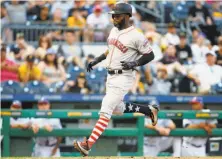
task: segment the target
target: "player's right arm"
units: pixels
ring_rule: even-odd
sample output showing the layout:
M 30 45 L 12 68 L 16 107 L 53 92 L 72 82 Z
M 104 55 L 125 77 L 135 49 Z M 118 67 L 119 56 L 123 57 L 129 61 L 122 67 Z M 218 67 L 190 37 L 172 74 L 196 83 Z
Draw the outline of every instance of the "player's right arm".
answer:
M 87 72 L 89 72 L 94 69 L 92 67 L 104 60 L 105 60 L 109 52 L 107 49 L 106 52 L 101 55 L 97 57 L 92 61 L 88 64 L 87 68 Z

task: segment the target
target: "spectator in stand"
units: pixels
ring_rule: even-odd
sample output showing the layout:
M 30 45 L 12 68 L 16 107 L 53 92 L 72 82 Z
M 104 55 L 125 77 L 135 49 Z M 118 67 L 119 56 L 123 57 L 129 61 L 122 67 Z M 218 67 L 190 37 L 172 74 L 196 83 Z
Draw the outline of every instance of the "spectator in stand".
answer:
M 36 21 L 44 22 L 45 21 L 49 21 L 50 20 L 49 13 L 49 8 L 46 6 L 42 6 L 40 10 L 40 13 L 37 17 Z
M 93 10 L 93 13 L 88 16 L 86 20 L 87 26 L 87 30 L 85 32 L 84 41 L 87 42 L 92 42 L 93 40 L 104 41 L 106 35 L 104 31 L 109 24 L 109 20 L 102 12 L 102 7 L 100 5 L 96 5 Z M 95 29 L 100 29 L 99 31 L 95 31 Z
M 40 16 L 40 12 L 42 7 L 44 6 L 48 6 L 49 5 L 45 2 L 47 1 L 41 0 L 37 0 L 35 1 L 27 1 L 28 5 L 27 13 L 28 19 L 32 20 L 36 20 L 36 18 Z
M 196 43 L 197 41 L 197 40 L 201 34 L 201 31 L 196 27 L 191 27 L 192 35 L 191 43 L 192 41 L 192 43 Z
M 161 60 L 163 58 L 163 54 L 160 47 L 159 46 L 157 42 L 156 43 L 154 39 L 155 39 L 154 35 L 153 37 L 152 34 L 146 34 L 147 40 L 148 40 L 151 47 L 152 48 L 155 55 L 154 60 L 151 62 L 155 62 Z
M 194 81 L 198 86 L 198 93 L 204 94 L 208 94 L 210 92 L 211 86 L 212 86 L 221 82 L 222 80 L 222 67 L 218 65 L 215 64 L 216 60 L 216 55 L 214 52 L 210 51 L 209 50 L 206 54 L 206 63 L 200 64 L 198 64 L 189 72 L 188 77 Z
M 10 23 L 26 23 L 27 18 L 26 15 L 27 8 L 26 4 L 19 4 L 19 0 L 13 0 L 9 3 L 11 4 L 6 5 L 7 12 L 9 17 Z
M 83 34 L 83 29 L 84 29 L 86 25 L 86 21 L 84 17 L 81 14 L 79 10 L 80 9 L 73 9 L 72 16 L 70 16 L 67 20 L 67 26 L 70 27 L 76 28 L 81 30 L 77 30 L 75 31 L 76 39 L 79 43 L 80 40 L 80 36 L 84 35 Z
M 162 43 L 164 44 L 162 45 L 166 45 L 166 46 L 170 44 L 174 45 L 178 45 L 180 41 L 179 36 L 178 37 L 176 27 L 174 23 L 169 23 L 168 26 L 168 30 L 166 34 L 163 39 Z
M 148 90 L 149 90 L 149 94 L 158 95 L 169 95 L 170 93 L 171 87 L 172 85 L 168 79 L 168 75 L 167 70 L 166 68 L 158 68 L 157 73 L 157 77 L 152 77 L 151 71 L 149 66 L 147 66 L 145 72 L 145 74 L 146 80 L 149 86 L 150 86 Z
M 76 93 L 85 94 L 89 94 L 91 90 L 90 86 L 87 83 L 87 82 L 86 78 L 85 73 L 81 72 L 77 78 L 76 81 L 67 81 L 64 87 L 64 90 L 68 92 Z
M 136 79 L 129 93 L 136 94 L 144 95 L 146 92 L 145 91 L 145 87 L 143 83 L 142 81 L 141 83 L 141 73 L 138 69 L 138 71 L 136 71 L 136 76 L 135 77 Z
M 17 33 L 16 38 L 16 44 L 12 46 L 11 51 L 9 55 L 11 59 L 13 59 L 16 63 L 20 63 L 19 64 L 23 62 L 27 56 L 28 55 L 34 53 L 34 48 L 25 41 L 23 33 Z
M 38 64 L 38 68 L 40 69 L 42 73 L 41 80 L 44 84 L 48 85 L 48 86 L 56 82 L 65 81 L 66 77 L 66 73 L 64 67 L 58 63 L 58 59 L 56 55 L 56 51 L 54 49 L 50 48 L 49 48 L 45 56 L 44 61 L 43 61 Z
M 69 17 L 72 16 L 73 10 L 79 10 L 79 11 L 82 17 L 83 16 L 86 20 L 87 15 L 88 17 L 89 11 L 91 8 L 91 6 L 85 3 L 89 2 L 90 1 L 80 0 L 75 0 L 74 3 L 74 7 L 72 8 L 68 11 L 68 15 Z
M 73 1 L 56 1 L 52 4 L 51 11 L 51 15 L 53 15 L 56 9 L 59 8 L 62 10 L 62 17 L 63 19 L 67 19 L 68 15 L 69 8 L 70 10 L 73 5 Z
M 80 47 L 77 47 L 79 46 L 75 44 L 76 39 L 75 32 L 72 30 L 67 30 L 64 35 L 65 39 L 65 43 L 60 45 L 57 52 L 60 57 L 59 61 L 63 61 L 64 59 L 68 62 L 69 62 L 74 58 L 72 57 L 76 57 L 80 58 L 81 56 L 81 51 Z
M 147 36 L 145 37 L 152 37 L 153 43 L 157 44 L 158 45 L 162 44 L 161 43 L 161 38 L 162 38 L 161 34 L 160 34 L 156 31 L 156 27 L 154 23 L 151 23 L 147 22 L 143 24 L 145 25 L 144 28 L 146 31 L 145 35 Z
M 20 65 L 19 69 L 18 67 L 19 74 L 19 78 L 21 82 L 26 83 L 30 81 L 37 80 L 39 81 L 41 77 L 41 72 L 39 68 L 38 68 L 34 62 L 35 60 L 35 56 L 33 55 L 28 55 L 26 58 L 26 62 Z
M 191 47 L 193 58 L 194 63 L 204 63 L 206 61 L 205 58 L 205 54 L 209 49 L 204 45 L 205 39 L 204 35 L 202 34 L 200 34 L 197 39 L 196 43 L 193 43 L 192 42 Z
M 14 62 L 7 59 L 6 56 L 6 47 L 2 45 L 1 48 L 1 65 L 0 63 L 1 69 L 1 82 L 10 80 L 17 81 L 18 81 L 18 65 L 14 63 Z
M 218 39 L 218 43 L 219 49 L 220 50 L 216 51 L 217 59 L 216 60 L 216 64 L 222 66 L 222 37 L 221 35 Z
M 178 71 L 178 73 L 180 73 L 185 76 L 186 74 L 186 69 L 178 62 L 178 58 L 176 56 L 176 49 L 174 45 L 169 45 L 167 48 L 165 53 L 163 57 L 160 61 L 161 62 L 157 63 L 157 70 L 160 69 L 167 69 L 168 77 L 169 79 L 173 79 Z
M 192 22 L 197 24 L 212 25 L 213 23 L 209 10 L 204 6 L 203 7 L 202 1 L 196 0 L 195 5 L 190 8 L 189 11 L 189 18 L 191 21 Z
M 1 24 L 2 28 L 5 24 L 9 23 L 9 19 L 5 5 L 2 3 L 1 4 Z
M 216 23 L 220 24 L 222 27 L 222 3 L 219 1 L 213 1 L 212 4 L 212 16 L 215 22 Z
M 28 129 L 30 126 L 30 120 L 29 118 L 25 118 L 11 117 L 10 120 L 10 127 L 13 128 L 17 128 Z M 16 100 L 14 100 L 11 105 L 10 108 L 10 110 L 14 111 L 18 111 L 22 110 L 22 105 L 20 101 Z
M 40 36 L 38 43 L 38 48 L 36 50 L 34 55 L 38 58 L 38 59 L 43 60 L 47 51 L 47 49 L 51 48 L 52 44 L 51 38 L 50 40 L 47 36 L 42 36 L 44 35 Z
M 191 64 L 192 62 L 192 53 L 191 48 L 187 43 L 186 37 L 186 33 L 182 32 L 179 34 L 180 40 L 180 42 L 177 46 L 176 44 L 176 48 L 177 52 L 176 55 L 179 61 L 182 65 L 185 64 Z
M 52 24 L 50 25 L 55 26 L 62 26 L 62 27 L 66 25 L 63 21 L 62 16 L 62 10 L 59 8 L 57 8 L 54 12 L 52 16 Z M 47 38 L 48 37 L 53 40 L 64 40 L 64 38 L 62 34 L 62 31 L 60 30 L 54 30 L 56 31 L 51 31 L 47 34 Z

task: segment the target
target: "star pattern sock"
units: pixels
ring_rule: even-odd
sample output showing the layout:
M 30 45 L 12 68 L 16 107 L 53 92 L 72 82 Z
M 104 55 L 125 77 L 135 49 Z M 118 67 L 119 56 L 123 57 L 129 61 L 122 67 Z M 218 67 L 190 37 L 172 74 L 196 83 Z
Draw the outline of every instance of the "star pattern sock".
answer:
M 126 102 L 125 107 L 124 113 L 132 113 L 136 112 L 141 113 L 147 116 L 150 116 L 151 112 L 151 110 L 147 104 L 147 106 L 139 104 L 131 103 L 127 103 Z

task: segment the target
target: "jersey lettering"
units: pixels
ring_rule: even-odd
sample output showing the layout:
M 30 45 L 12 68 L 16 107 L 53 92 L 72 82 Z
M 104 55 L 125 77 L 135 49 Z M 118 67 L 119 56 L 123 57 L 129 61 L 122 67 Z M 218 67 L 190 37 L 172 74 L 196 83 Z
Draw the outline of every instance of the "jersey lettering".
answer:
M 128 50 L 128 48 L 122 44 L 119 40 L 115 39 L 111 38 L 113 39 L 108 39 L 108 43 L 109 45 L 113 45 L 117 47 L 122 53 L 126 53 Z

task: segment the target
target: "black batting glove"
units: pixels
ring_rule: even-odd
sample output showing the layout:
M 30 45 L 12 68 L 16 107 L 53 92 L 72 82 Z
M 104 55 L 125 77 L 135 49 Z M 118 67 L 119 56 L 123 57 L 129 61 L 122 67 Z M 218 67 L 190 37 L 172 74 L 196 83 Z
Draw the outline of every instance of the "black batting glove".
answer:
M 133 61 L 135 62 L 129 62 L 121 61 L 122 69 L 125 70 L 129 70 L 134 68 L 139 65 L 136 63 L 138 62 Z
M 87 66 L 87 72 L 91 72 L 93 70 L 92 66 L 93 68 L 92 62 L 89 62 Z

